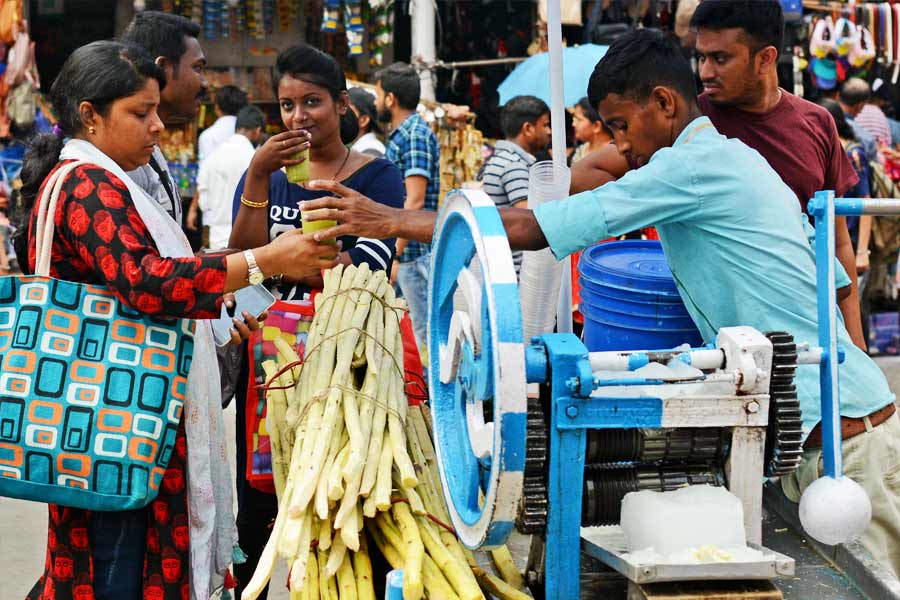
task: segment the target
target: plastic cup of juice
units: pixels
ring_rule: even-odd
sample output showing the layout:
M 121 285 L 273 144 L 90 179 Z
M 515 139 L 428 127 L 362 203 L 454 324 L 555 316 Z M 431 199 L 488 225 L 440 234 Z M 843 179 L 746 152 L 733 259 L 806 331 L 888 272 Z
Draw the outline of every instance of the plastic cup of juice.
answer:
M 310 180 L 309 148 L 306 148 L 292 157 L 295 161 L 301 158 L 306 158 L 300 164 L 287 166 L 285 168 L 286 175 L 289 182 L 297 184 L 305 183 Z
M 311 234 L 315 232 L 328 229 L 337 225 L 337 222 L 333 220 L 322 220 L 310 221 L 306 220 L 304 213 L 301 213 L 301 218 L 302 230 L 304 234 Z M 331 239 L 322 240 L 322 243 L 333 244 L 336 242 L 335 238 L 329 238 Z

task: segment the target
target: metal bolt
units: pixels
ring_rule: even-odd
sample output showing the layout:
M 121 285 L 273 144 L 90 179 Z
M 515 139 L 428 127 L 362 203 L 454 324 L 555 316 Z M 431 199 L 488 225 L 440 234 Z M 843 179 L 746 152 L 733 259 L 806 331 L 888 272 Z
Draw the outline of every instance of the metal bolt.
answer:
M 568 390 L 572 392 L 577 392 L 580 386 L 579 378 L 573 376 L 567 379 L 565 384 Z
M 755 414 L 759 411 L 760 407 L 758 402 L 754 400 L 754 401 L 749 402 L 746 407 L 746 411 L 751 414 Z
M 576 406 L 570 405 L 571 406 L 567 406 L 565 412 L 568 417 L 573 419 L 577 417 L 578 415 L 578 409 Z

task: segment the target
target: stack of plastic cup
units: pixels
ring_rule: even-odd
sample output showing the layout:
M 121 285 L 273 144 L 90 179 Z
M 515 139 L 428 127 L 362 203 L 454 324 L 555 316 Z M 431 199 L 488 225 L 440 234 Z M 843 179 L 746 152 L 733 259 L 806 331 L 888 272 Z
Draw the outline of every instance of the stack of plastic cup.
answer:
M 522 309 L 522 322 L 525 342 L 535 336 L 552 332 L 556 322 L 561 282 L 567 263 L 558 261 L 548 248 L 540 251 L 524 253 L 519 284 Z M 543 161 L 533 164 L 530 170 L 528 202 L 529 208 L 533 209 L 546 202 L 568 198 L 571 175 L 569 167 L 549 161 Z

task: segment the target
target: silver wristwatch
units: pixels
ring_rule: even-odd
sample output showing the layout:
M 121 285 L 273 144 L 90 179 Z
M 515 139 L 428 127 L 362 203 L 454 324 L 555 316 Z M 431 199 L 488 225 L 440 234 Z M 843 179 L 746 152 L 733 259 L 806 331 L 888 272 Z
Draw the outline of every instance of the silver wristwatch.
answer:
M 260 285 L 265 279 L 265 277 L 258 265 L 252 250 L 248 249 L 243 252 L 245 258 L 248 266 L 248 280 L 251 285 Z

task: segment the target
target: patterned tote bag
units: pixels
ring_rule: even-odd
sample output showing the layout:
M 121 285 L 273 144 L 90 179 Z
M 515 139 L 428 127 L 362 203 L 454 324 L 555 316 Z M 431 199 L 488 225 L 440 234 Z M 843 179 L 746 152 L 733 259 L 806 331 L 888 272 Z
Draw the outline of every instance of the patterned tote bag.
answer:
M 48 277 L 57 201 L 66 174 L 84 163 L 76 161 L 59 168 L 48 180 L 38 203 L 36 275 L 0 277 L 0 495 L 85 509 L 114 511 L 142 508 L 155 498 L 172 454 L 185 397 L 193 346 L 192 321 L 151 318 L 125 306 L 105 287 L 58 280 Z

